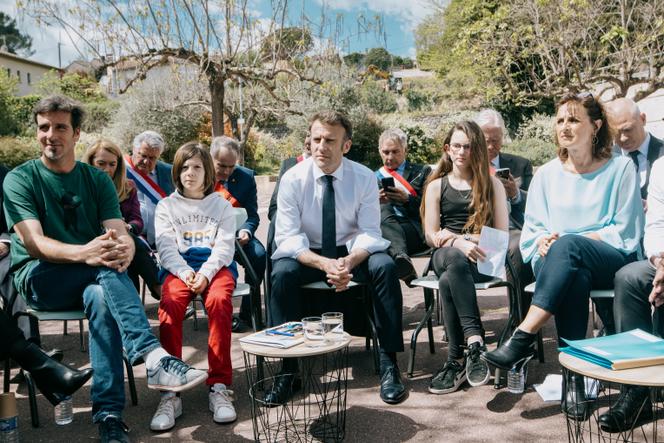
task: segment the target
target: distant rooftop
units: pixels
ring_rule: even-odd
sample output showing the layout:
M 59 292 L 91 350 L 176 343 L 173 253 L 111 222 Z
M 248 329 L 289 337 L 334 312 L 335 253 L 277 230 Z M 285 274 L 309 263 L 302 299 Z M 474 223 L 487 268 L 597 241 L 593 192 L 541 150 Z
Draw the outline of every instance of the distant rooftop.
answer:
M 26 63 L 41 67 L 43 68 L 56 70 L 60 71 L 61 69 L 57 67 L 22 57 L 12 53 L 0 50 L 0 58 L 7 58 Z

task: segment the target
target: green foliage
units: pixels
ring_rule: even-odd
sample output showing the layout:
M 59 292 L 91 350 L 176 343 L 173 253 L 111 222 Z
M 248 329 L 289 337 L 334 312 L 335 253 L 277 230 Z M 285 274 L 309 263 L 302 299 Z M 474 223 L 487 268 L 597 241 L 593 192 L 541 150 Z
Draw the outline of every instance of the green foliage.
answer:
M 190 116 L 177 110 L 151 109 L 140 116 L 136 115 L 134 116 L 139 124 L 144 128 L 153 130 L 161 134 L 166 143 L 166 148 L 160 159 L 162 160 L 171 163 L 178 148 L 187 142 L 196 139 L 200 122 L 200 120 L 191 120 Z M 136 131 L 132 136 L 139 134 Z
M 29 57 L 35 52 L 31 50 L 32 44 L 32 38 L 26 34 L 22 34 L 16 26 L 16 21 L 8 15 L 0 11 L 0 41 L 7 46 L 8 51 L 13 54 L 22 53 L 23 56 Z
M 117 102 L 109 101 L 100 101 L 98 102 L 90 102 L 85 105 L 86 117 L 83 124 L 82 130 L 86 132 L 99 133 L 110 124 L 114 114 L 120 106 Z
M 15 78 L 8 76 L 8 75 L 5 69 L 0 69 L 0 109 L 3 109 L 7 111 L 0 112 L 0 135 L 11 135 L 17 132 L 18 126 L 18 121 L 13 111 L 13 98 L 17 88 L 17 82 Z
M 408 140 L 408 160 L 414 163 L 423 164 L 434 164 L 440 159 L 440 155 L 438 145 L 434 139 L 426 134 L 424 130 L 419 126 L 410 126 L 408 127 L 400 127 L 407 134 Z
M 518 139 L 537 139 L 546 142 L 552 142 L 554 133 L 553 128 L 553 116 L 536 113 L 528 120 L 519 126 L 516 137 Z
M 40 156 L 40 149 L 35 139 L 27 137 L 0 137 L 0 164 L 1 164 L 11 169 L 23 163 L 28 160 L 36 158 Z
M 365 66 L 373 65 L 380 69 L 384 71 L 389 71 L 392 63 L 392 57 L 388 51 L 384 48 L 380 47 L 370 49 L 365 56 L 363 62 Z
M 83 103 L 100 102 L 105 102 L 107 99 L 97 81 L 93 78 L 75 73 L 68 73 L 61 77 L 55 71 L 51 71 L 44 75 L 35 88 L 35 91 L 42 96 L 46 96 L 54 94 L 62 94 L 79 101 Z
M 35 106 L 42 97 L 38 95 L 32 94 L 13 98 L 13 112 L 16 119 L 19 123 L 23 132 L 29 131 L 33 124 L 33 117 L 32 113 Z
M 350 118 L 353 125 L 353 131 L 352 146 L 349 152 L 346 156 L 350 159 L 366 166 L 373 170 L 379 167 L 381 163 L 380 157 L 378 151 L 378 141 L 381 133 L 383 132 L 384 128 L 381 124 L 375 117 L 358 112 L 350 115 Z
M 290 59 L 294 57 L 299 57 L 311 49 L 313 44 L 313 40 L 310 32 L 307 28 L 293 27 L 287 27 L 275 31 L 264 39 L 261 45 L 260 51 L 264 60 L 269 60 L 273 59 L 282 60 Z
M 405 95 L 408 105 L 408 110 L 412 112 L 413 111 L 417 111 L 428 108 L 431 105 L 430 96 L 413 88 L 408 88 L 405 93 Z
M 518 155 L 526 158 L 530 160 L 534 166 L 539 166 L 556 157 L 556 149 L 555 144 L 551 141 L 546 141 L 536 138 L 525 138 L 515 140 L 502 148 L 502 151 Z
M 397 101 L 394 95 L 384 89 L 378 82 L 371 80 L 366 80 L 362 86 L 360 92 L 363 103 L 372 111 L 379 114 L 395 112 L 398 108 Z
M 349 66 L 358 68 L 361 67 L 364 61 L 364 54 L 357 52 L 353 52 L 343 57 L 344 62 Z
M 392 61 L 394 67 L 397 68 L 410 69 L 414 68 L 414 61 L 411 59 L 407 57 L 403 57 L 395 55 L 394 54 Z

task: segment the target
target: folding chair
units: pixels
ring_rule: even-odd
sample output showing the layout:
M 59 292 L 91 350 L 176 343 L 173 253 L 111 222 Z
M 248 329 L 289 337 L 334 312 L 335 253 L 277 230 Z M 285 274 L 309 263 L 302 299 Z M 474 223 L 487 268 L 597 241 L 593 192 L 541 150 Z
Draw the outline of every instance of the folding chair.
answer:
M 29 308 L 24 312 L 18 312 L 14 314 L 15 319 L 21 316 L 27 316 L 35 319 L 39 321 L 78 321 L 80 330 L 81 338 L 80 344 L 82 352 L 85 352 L 85 348 L 83 330 L 83 321 L 87 319 L 83 310 L 49 311 L 38 310 Z M 28 389 L 31 419 L 33 427 L 40 427 L 36 396 L 36 391 L 34 382 L 28 371 L 22 371 L 25 377 Z M 123 359 L 126 369 L 132 405 L 136 406 L 138 403 L 133 368 L 123 350 Z M 7 366 L 9 364 L 7 360 L 5 371 L 5 386 L 8 386 L 8 379 L 9 373 Z M 33 331 L 32 335 L 39 337 L 39 331 Z M 41 346 L 41 342 L 36 344 Z
M 439 319 L 442 324 L 442 306 L 438 292 L 438 277 L 429 273 L 433 270 L 431 259 L 421 278 L 412 281 L 411 286 L 423 287 L 426 311 L 424 316 L 418 324 L 411 337 L 411 348 L 407 377 L 413 377 L 417 338 L 424 325 L 427 324 L 430 352 L 434 354 L 433 332 L 431 319 L 435 308 Z M 520 294 L 510 281 L 497 278 L 494 278 L 486 282 L 475 284 L 475 290 L 485 290 L 493 288 L 506 287 L 508 291 L 508 320 L 506 325 L 499 336 L 498 345 L 502 343 L 516 327 L 523 317 L 519 300 Z M 496 388 L 500 387 L 500 369 L 495 369 L 494 384 Z M 509 258 L 505 259 L 507 271 L 514 277 L 515 272 Z

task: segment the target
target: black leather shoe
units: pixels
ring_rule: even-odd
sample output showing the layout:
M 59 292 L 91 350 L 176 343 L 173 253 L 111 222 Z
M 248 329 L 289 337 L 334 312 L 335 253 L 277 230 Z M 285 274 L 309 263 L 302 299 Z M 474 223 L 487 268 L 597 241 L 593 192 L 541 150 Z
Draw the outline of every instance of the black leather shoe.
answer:
M 104 418 L 98 425 L 101 443 L 130 443 L 128 432 L 129 434 L 129 429 L 125 423 L 117 417 L 109 415 Z
M 490 364 L 501 369 L 510 370 L 514 365 L 531 356 L 535 353 L 533 346 L 536 338 L 536 334 L 530 334 L 520 330 L 516 329 L 513 335 L 504 343 L 496 349 L 490 352 L 483 352 L 480 357 Z
M 266 394 L 263 400 L 266 406 L 271 407 L 282 405 L 289 401 L 294 393 L 301 389 L 301 380 L 293 374 L 280 374 L 275 377 L 275 380 L 273 386 Z
M 613 433 L 627 431 L 639 424 L 646 421 L 652 420 L 653 417 L 651 401 L 649 395 L 649 389 L 645 387 L 629 386 L 622 386 L 621 393 L 616 403 L 611 407 L 607 413 L 600 415 L 598 421 L 602 430 Z
M 563 378 L 563 390 L 565 393 L 565 399 L 561 404 L 561 411 L 567 415 L 570 418 L 576 421 L 583 421 L 587 420 L 591 412 L 591 404 L 587 399 L 585 393 L 585 384 L 584 377 L 581 375 L 570 373 L 567 383 Z
M 410 285 L 410 283 L 413 279 L 417 278 L 417 274 L 412 262 L 412 261 L 408 255 L 401 253 L 402 254 L 397 254 L 394 258 L 397 273 L 397 277 L 402 280 L 408 285 Z
M 384 369 L 381 376 L 380 397 L 385 403 L 392 404 L 396 404 L 401 402 L 406 398 L 407 392 L 401 378 L 399 370 L 395 364 Z
M 81 387 L 92 377 L 93 369 L 77 370 L 61 363 L 48 355 L 39 347 L 33 343 L 28 344 L 11 356 L 20 364 L 22 368 L 28 372 L 43 395 L 55 406 L 59 403 L 66 397 L 71 395 Z

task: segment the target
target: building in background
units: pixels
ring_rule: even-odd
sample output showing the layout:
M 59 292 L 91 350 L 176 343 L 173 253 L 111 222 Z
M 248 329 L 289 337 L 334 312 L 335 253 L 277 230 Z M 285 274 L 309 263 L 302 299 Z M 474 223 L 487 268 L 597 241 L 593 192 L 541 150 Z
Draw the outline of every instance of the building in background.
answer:
M 33 88 L 48 71 L 57 71 L 61 76 L 64 71 L 56 67 L 46 64 L 27 59 L 0 49 L 0 68 L 6 71 L 8 75 L 18 80 L 18 95 L 21 96 L 33 93 Z

